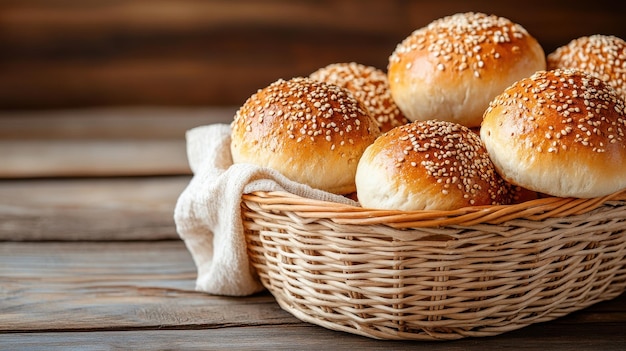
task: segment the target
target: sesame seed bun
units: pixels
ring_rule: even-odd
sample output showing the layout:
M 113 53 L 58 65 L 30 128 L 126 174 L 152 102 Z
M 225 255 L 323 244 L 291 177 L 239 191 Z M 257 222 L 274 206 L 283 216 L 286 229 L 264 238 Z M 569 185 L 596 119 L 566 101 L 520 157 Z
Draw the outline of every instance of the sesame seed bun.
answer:
M 499 173 L 510 183 L 535 191 L 554 196 L 588 198 L 602 196 L 618 191 L 626 187 L 626 122 L 624 101 L 618 97 L 615 91 L 600 79 L 582 71 L 557 69 L 549 71 L 541 71 L 514 84 L 493 100 L 485 114 L 480 134 Z
M 578 38 L 573 40 L 566 45 L 558 48 L 553 52 L 548 55 L 547 62 L 548 69 L 565 68 L 579 69 L 595 75 L 606 82 L 617 90 L 618 94 L 624 99 L 626 99 L 626 41 L 614 36 L 600 35 L 593 35 Z
M 407 210 L 451 210 L 468 206 L 509 203 L 508 186 L 497 173 L 479 136 L 466 127 L 453 122 L 433 120 L 415 122 L 395 128 L 380 137 L 366 149 L 358 165 L 356 177 L 358 199 L 363 207 L 369 208 Z
M 480 127 L 482 116 L 490 101 L 512 83 L 546 68 L 545 54 L 539 43 L 521 26 L 505 18 L 479 13 L 470 12 L 456 14 L 433 21 L 428 25 L 413 32 L 399 44 L 389 58 L 388 75 L 391 93 L 395 102 L 408 119 L 412 121 L 434 119 L 453 121 L 469 127 Z
M 399 109 L 393 100 L 389 88 L 387 74 L 381 70 L 377 68 L 353 62 L 347 63 L 335 63 L 321 68 L 312 73 L 309 77 L 313 79 L 337 85 L 347 89 L 353 93 L 356 99 L 363 103 L 370 113 L 377 121 L 382 132 L 385 132 L 395 127 L 409 122 Z
M 368 113 L 364 106 L 357 101 L 349 91 L 334 85 L 299 77 L 288 80 L 280 79 L 252 95 L 237 112 L 231 125 L 232 130 L 231 151 L 234 163 L 249 163 L 277 170 L 290 179 L 319 189 L 338 194 L 347 194 L 356 191 L 354 179 L 358 161 L 366 147 L 373 142 L 380 133 L 377 123 Z

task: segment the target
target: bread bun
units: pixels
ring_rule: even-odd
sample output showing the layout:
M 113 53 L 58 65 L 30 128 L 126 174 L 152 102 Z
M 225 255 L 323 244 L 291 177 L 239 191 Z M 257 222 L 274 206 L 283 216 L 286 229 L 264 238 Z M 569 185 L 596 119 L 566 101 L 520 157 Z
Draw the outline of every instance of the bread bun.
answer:
M 610 194 L 626 187 L 626 123 L 624 103 L 612 88 L 598 78 L 577 70 L 554 70 L 539 72 L 514 84 L 493 100 L 485 114 L 480 133 L 487 149 L 499 173 L 509 182 L 534 191 L 554 196 L 588 198 Z
M 479 13 L 470 12 L 456 14 L 433 21 L 428 25 L 413 32 L 399 44 L 389 58 L 388 76 L 392 97 L 400 109 L 410 121 L 421 120 L 438 119 L 456 122 L 469 127 L 479 127 L 484 111 L 493 98 L 514 82 L 546 68 L 545 54 L 539 43 L 521 26 L 501 17 Z
M 358 199 L 363 207 L 369 208 L 407 210 L 451 210 L 468 206 L 500 204 L 509 202 L 506 184 L 498 175 L 479 137 L 467 127 L 448 121 L 429 120 L 416 122 L 397 127 L 381 136 L 366 149 L 358 165 L 356 179 Z
M 547 62 L 548 69 L 566 68 L 579 69 L 595 75 L 601 79 L 605 80 L 608 84 L 615 88 L 622 98 L 626 100 L 626 41 L 614 36 L 600 35 L 594 35 L 577 38 L 573 40 L 566 45 L 558 48 L 553 52 L 548 55 Z
M 363 103 L 370 113 L 377 121 L 382 132 L 385 132 L 397 126 L 408 123 L 408 121 L 392 99 L 386 73 L 377 68 L 353 62 L 347 63 L 335 63 L 321 68 L 313 72 L 309 77 L 313 79 L 337 85 L 347 89 L 353 93 L 356 99 Z
M 231 125 L 232 130 L 231 151 L 234 163 L 249 163 L 277 170 L 290 179 L 319 189 L 338 194 L 346 194 L 356 190 L 354 179 L 358 161 L 366 147 L 373 142 L 380 133 L 377 123 L 368 113 L 364 106 L 355 99 L 350 92 L 337 86 L 300 77 L 287 80 L 279 80 L 253 94 L 237 112 Z

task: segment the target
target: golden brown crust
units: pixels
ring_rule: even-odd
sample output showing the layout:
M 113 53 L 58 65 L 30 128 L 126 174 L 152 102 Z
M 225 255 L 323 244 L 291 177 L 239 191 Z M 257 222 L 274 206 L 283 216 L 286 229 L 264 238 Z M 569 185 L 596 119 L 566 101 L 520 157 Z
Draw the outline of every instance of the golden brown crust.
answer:
M 364 207 L 407 210 L 451 210 L 467 206 L 500 204 L 509 202 L 508 187 L 497 173 L 478 135 L 462 125 L 445 121 L 430 120 L 416 122 L 395 128 L 377 139 L 365 152 L 359 163 L 356 180 L 359 199 Z
M 382 132 L 385 132 L 397 126 L 409 123 L 392 99 L 387 78 L 387 74 L 381 70 L 374 67 L 352 62 L 345 63 L 334 63 L 321 68 L 312 73 L 309 77 L 316 80 L 340 86 L 347 89 L 353 93 L 356 99 L 363 103 L 370 113 L 377 121 Z
M 404 114 L 411 120 L 441 119 L 457 122 L 469 127 L 479 126 L 484 112 L 490 100 L 510 84 L 539 70 L 545 69 L 545 55 L 539 43 L 521 26 L 505 18 L 470 12 L 457 14 L 439 19 L 415 31 L 401 42 L 389 58 L 388 77 L 393 98 Z
M 571 41 L 566 45 L 558 48 L 553 52 L 548 55 L 547 61 L 548 69 L 564 68 L 579 69 L 595 75 L 616 89 L 622 98 L 626 100 L 626 41 L 614 36 L 604 35 L 593 35 L 578 38 Z
M 498 170 L 505 179 L 514 184 L 539 192 L 562 197 L 590 197 L 603 196 L 626 187 L 626 124 L 624 103 L 614 90 L 598 78 L 577 70 L 552 70 L 539 72 L 514 84 L 493 100 L 486 112 L 481 129 L 481 136 Z
M 289 80 L 279 80 L 253 94 L 237 112 L 231 125 L 232 131 L 231 151 L 234 163 L 250 163 L 277 170 L 292 180 L 334 193 L 345 194 L 355 191 L 354 178 L 358 161 L 363 151 L 380 133 L 376 122 L 359 102 L 346 90 L 337 86 L 304 78 L 294 78 Z

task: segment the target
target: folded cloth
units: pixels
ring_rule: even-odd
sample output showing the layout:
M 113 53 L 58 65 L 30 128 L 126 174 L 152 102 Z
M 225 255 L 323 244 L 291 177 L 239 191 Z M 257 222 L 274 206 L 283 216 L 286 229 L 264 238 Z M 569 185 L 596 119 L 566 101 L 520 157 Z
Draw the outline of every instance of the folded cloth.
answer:
M 230 126 L 226 124 L 213 124 L 192 129 L 186 132 L 187 144 L 187 154 L 193 176 L 190 182 L 179 197 L 175 207 L 174 216 L 177 231 L 191 254 L 197 269 L 196 289 L 215 295 L 244 296 L 258 292 L 264 289 L 249 264 L 240 207 L 242 194 L 258 191 L 285 191 L 307 198 L 357 205 L 354 201 L 342 196 L 329 193 L 290 180 L 275 170 L 248 164 L 233 164 L 230 149 Z

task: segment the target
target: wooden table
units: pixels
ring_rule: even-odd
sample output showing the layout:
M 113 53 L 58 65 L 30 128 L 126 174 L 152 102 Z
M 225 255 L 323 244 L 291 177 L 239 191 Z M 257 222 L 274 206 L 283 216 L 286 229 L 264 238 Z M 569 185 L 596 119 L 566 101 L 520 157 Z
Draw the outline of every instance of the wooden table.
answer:
M 0 129 L 4 134 L 0 151 L 0 174 L 6 174 L 0 182 L 0 350 L 85 350 L 138 349 L 263 350 L 378 349 L 483 350 L 487 349 L 530 350 L 626 350 L 626 294 L 561 318 L 492 337 L 440 342 L 401 342 L 381 341 L 330 330 L 302 322 L 281 309 L 268 292 L 246 297 L 211 296 L 194 290 L 196 271 L 191 257 L 175 230 L 172 214 L 176 199 L 191 178 L 177 157 L 184 157 L 183 129 L 207 122 L 225 122 L 230 118 L 231 110 L 211 111 L 177 119 L 175 126 L 157 137 L 129 140 L 134 132 L 148 130 L 150 118 L 142 125 L 146 111 L 124 112 L 135 117 L 124 140 L 139 145 L 159 145 L 170 152 L 162 152 L 161 163 L 139 162 L 145 151 L 129 150 L 116 168 L 115 161 L 92 152 L 95 148 L 104 153 L 121 141 L 106 135 L 104 126 L 93 127 L 100 130 L 97 145 L 93 138 L 50 139 L 54 149 L 39 148 L 39 157 L 31 150 L 14 146 L 38 140 L 33 126 L 26 128 L 16 121 L 24 121 L 25 116 L 0 118 Z M 86 134 L 97 133 L 87 127 L 89 118 L 77 118 L 83 111 L 53 115 L 49 130 L 66 120 L 89 129 Z M 64 148 L 74 150 L 74 161 L 111 162 L 110 172 L 94 176 L 97 166 L 65 160 Z M 19 174 L 10 172 L 6 164 L 23 160 Z M 33 162 L 43 157 L 56 157 L 59 162 Z M 68 163 L 78 177 L 62 171 Z M 14 154 L 3 151 L 13 146 Z

